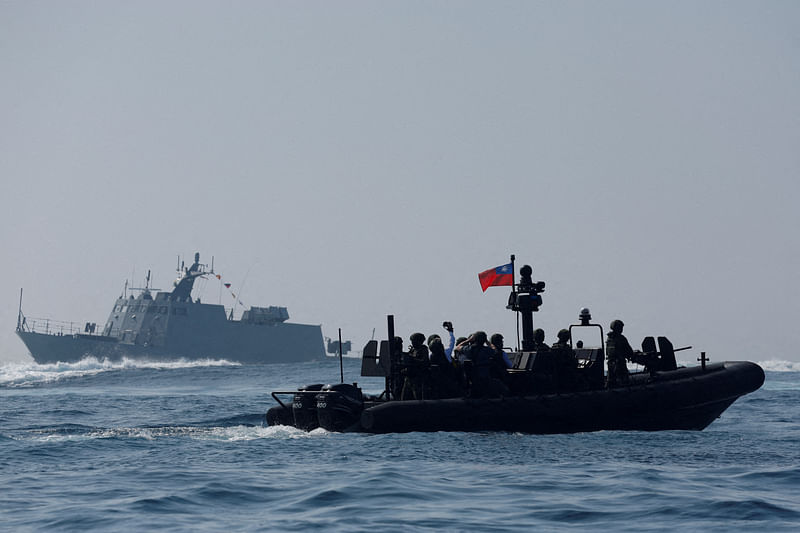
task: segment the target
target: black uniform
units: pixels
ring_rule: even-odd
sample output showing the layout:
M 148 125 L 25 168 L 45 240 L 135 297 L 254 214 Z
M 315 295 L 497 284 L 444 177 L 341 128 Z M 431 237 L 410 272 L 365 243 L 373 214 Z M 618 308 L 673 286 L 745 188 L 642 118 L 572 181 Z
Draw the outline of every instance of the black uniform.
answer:
M 447 360 L 444 346 L 439 338 L 429 344 L 430 356 L 430 369 L 428 382 L 427 384 L 429 393 L 426 397 L 433 398 L 449 398 L 457 395 L 459 390 L 459 384 L 456 375 L 456 369 L 451 362 Z
M 469 389 L 469 396 L 474 397 L 484 397 L 489 394 L 490 390 L 491 374 L 491 363 L 493 354 L 493 350 L 487 346 L 476 344 L 471 344 L 462 351 L 464 359 L 464 367 Z
M 425 384 L 429 369 L 429 357 L 428 348 L 421 344 L 420 345 L 412 346 L 408 353 L 404 354 L 403 367 L 402 373 L 405 378 L 401 398 L 405 400 L 413 399 L 418 400 L 424 399 L 424 392 Z
M 569 390 L 574 386 L 577 363 L 574 352 L 567 341 L 560 341 L 553 344 L 551 351 L 554 361 L 556 386 L 558 390 Z
M 634 351 L 623 334 L 612 330 L 607 333 L 606 351 L 608 368 L 607 385 L 609 388 L 628 383 L 629 375 L 626 363 L 626 359 L 632 359 Z

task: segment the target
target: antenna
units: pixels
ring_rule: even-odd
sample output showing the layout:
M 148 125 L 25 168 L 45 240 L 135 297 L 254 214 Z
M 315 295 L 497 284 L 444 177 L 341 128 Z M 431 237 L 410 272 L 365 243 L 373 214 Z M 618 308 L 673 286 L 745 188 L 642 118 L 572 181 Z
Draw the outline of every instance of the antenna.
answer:
M 138 287 L 130 287 L 130 290 L 134 291 L 135 290 L 139 291 L 143 291 L 143 293 L 149 293 L 151 289 L 150 284 L 151 276 L 151 272 L 149 269 L 147 272 L 145 287 L 144 288 Z M 127 279 L 125 286 L 127 292 L 128 284 Z M 152 289 L 157 291 L 161 289 Z
M 24 289 L 20 288 L 20 294 L 19 307 L 18 314 L 17 331 L 21 331 L 22 319 L 22 312 L 21 310 L 22 306 L 23 290 Z
M 245 284 L 252 269 L 258 262 L 256 261 L 249 267 L 245 275 L 239 288 L 238 293 L 235 297 L 235 301 L 231 311 L 231 320 L 233 317 L 233 310 L 237 304 L 244 307 L 245 305 L 240 298 L 244 288 Z

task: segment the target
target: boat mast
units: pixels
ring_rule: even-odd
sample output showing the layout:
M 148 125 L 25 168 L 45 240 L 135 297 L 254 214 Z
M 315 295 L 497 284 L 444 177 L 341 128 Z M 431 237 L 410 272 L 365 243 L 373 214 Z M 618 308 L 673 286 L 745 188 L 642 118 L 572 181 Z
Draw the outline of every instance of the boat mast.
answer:
M 534 351 L 533 328 L 533 316 L 539 309 L 542 304 L 542 298 L 540 294 L 545 291 L 545 282 L 542 281 L 532 282 L 532 267 L 525 265 L 520 270 L 520 283 L 512 289 L 507 308 L 516 311 L 521 315 L 522 327 L 522 342 L 521 350 L 524 352 Z

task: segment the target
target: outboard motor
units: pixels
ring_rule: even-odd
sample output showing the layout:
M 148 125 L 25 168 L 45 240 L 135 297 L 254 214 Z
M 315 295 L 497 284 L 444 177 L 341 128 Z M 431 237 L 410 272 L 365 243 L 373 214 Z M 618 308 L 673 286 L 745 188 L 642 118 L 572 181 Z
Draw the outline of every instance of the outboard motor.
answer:
M 316 410 L 319 426 L 329 431 L 341 432 L 359 422 L 363 407 L 363 397 L 361 389 L 354 385 L 341 383 L 332 385 L 325 385 L 316 397 Z
M 310 431 L 320 426 L 317 417 L 317 401 L 315 392 L 321 391 L 324 384 L 312 384 L 298 388 L 298 392 L 294 395 L 292 409 L 295 427 L 302 430 Z

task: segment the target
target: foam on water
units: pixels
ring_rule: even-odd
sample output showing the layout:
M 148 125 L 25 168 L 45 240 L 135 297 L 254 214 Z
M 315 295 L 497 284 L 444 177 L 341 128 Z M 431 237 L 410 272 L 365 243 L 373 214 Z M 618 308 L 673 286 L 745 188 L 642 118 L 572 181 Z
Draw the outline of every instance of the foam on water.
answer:
M 319 428 L 309 432 L 286 426 L 251 426 L 209 427 L 183 426 L 155 427 L 138 427 L 94 428 L 77 425 L 67 425 L 60 427 L 33 429 L 5 436 L 13 440 L 37 442 L 59 442 L 107 439 L 139 439 L 147 441 L 154 441 L 160 439 L 191 438 L 199 440 L 235 442 L 262 439 L 279 439 L 284 440 L 318 438 L 330 435 L 329 431 Z
M 240 366 L 240 363 L 212 359 L 190 360 L 181 359 L 173 361 L 155 361 L 124 358 L 118 361 L 111 361 L 105 358 L 99 359 L 93 356 L 89 356 L 74 363 L 59 362 L 51 364 L 23 363 L 6 363 L 0 366 L 0 387 L 31 387 L 63 380 L 95 375 L 102 373 L 136 369 L 147 369 L 166 370 L 201 367 Z
M 800 372 L 800 362 L 794 361 L 788 361 L 773 359 L 769 359 L 771 360 L 759 361 L 756 363 L 766 371 L 775 372 Z

